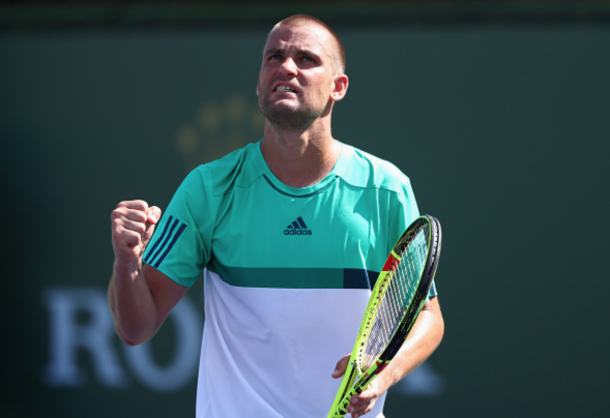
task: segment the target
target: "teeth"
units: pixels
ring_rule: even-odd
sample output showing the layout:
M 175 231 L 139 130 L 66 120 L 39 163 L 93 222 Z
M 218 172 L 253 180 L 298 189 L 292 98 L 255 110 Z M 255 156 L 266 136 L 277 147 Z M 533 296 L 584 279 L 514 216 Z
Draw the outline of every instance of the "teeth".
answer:
M 279 91 L 289 91 L 294 92 L 294 89 L 290 88 L 292 87 L 284 86 L 278 86 L 276 90 Z

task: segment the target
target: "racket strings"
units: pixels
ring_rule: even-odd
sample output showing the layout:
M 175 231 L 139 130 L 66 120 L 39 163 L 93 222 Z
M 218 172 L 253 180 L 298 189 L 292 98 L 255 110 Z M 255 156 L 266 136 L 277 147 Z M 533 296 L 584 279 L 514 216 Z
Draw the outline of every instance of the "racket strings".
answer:
M 417 232 L 401 254 L 402 258 L 398 264 L 388 275 L 384 284 L 388 288 L 381 291 L 382 298 L 377 307 L 374 321 L 371 327 L 370 336 L 362 357 L 362 369 L 365 370 L 372 366 L 381 355 L 400 324 L 407 309 L 414 295 L 426 261 L 428 249 L 428 227 L 423 227 Z

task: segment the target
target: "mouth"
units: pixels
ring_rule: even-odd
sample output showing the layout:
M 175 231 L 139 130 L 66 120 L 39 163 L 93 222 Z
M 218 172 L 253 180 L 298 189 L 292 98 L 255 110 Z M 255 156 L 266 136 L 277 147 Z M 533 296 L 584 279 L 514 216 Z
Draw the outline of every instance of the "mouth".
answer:
M 293 87 L 286 85 L 279 85 L 273 90 L 275 91 L 282 92 L 286 92 L 297 93 L 296 89 L 293 88 Z

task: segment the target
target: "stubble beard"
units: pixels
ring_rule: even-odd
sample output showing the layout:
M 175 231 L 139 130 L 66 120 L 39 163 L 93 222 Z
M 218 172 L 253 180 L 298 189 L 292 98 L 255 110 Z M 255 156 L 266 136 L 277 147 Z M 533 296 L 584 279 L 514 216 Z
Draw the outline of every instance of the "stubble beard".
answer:
M 323 109 L 317 109 L 310 105 L 306 105 L 296 108 L 291 106 L 267 102 L 260 95 L 258 100 L 260 110 L 264 117 L 274 126 L 279 129 L 304 130 L 311 126 L 316 119 L 323 113 Z

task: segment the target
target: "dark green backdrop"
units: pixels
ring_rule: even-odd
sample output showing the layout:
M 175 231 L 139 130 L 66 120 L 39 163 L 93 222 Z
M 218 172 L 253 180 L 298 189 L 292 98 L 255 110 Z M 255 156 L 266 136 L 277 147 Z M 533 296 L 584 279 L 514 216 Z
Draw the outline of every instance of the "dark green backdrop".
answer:
M 403 29 L 340 29 L 348 54 L 349 93 L 334 114 L 334 136 L 395 163 L 411 178 L 421 211 L 439 217 L 446 235 L 437 282 L 446 322 L 445 340 L 421 372 L 392 391 L 385 410 L 388 417 L 601 417 L 610 414 L 607 397 L 608 350 L 606 293 L 610 288 L 603 258 L 607 250 L 610 116 L 610 30 L 602 27 L 436 27 Z M 3 356 L 0 414 L 4 417 L 194 417 L 195 379 L 193 357 L 192 346 L 200 337 L 197 325 L 203 316 L 200 284 L 190 292 L 186 303 L 149 347 L 131 355 L 109 331 L 103 297 L 112 266 L 109 214 L 119 200 L 141 198 L 164 207 L 188 169 L 262 136 L 261 118 L 256 107 L 255 88 L 265 30 L 219 30 L 203 32 L 135 31 L 13 32 L 0 35 L 0 136 L 2 147 L 2 302 Z M 191 352 L 175 341 L 189 342 Z

